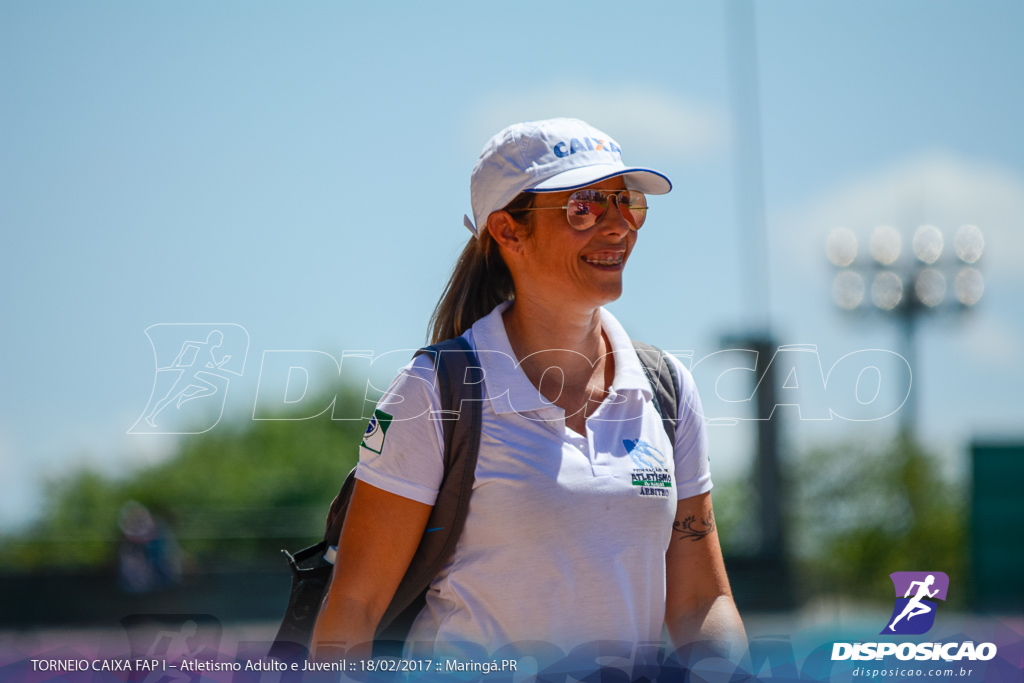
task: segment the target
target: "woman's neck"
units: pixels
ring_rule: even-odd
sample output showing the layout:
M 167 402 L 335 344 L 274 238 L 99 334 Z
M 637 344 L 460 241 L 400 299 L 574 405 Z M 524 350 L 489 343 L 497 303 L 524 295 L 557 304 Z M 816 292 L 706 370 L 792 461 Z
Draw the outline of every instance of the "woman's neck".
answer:
M 585 421 L 605 399 L 613 380 L 615 367 L 610 344 L 603 331 L 599 308 L 574 310 L 565 306 L 553 307 L 548 299 L 539 301 L 517 296 L 515 303 L 503 313 L 503 320 L 510 345 L 526 376 L 544 397 L 565 412 L 567 428 L 586 436 Z M 562 372 L 550 373 L 551 369 L 557 367 Z
M 516 300 L 503 314 L 503 320 L 511 346 L 520 360 L 536 353 L 557 350 L 571 351 L 575 355 L 581 354 L 593 364 L 608 351 L 602 332 L 599 308 L 584 308 L 574 309 L 553 303 L 548 297 L 544 300 L 517 296 Z

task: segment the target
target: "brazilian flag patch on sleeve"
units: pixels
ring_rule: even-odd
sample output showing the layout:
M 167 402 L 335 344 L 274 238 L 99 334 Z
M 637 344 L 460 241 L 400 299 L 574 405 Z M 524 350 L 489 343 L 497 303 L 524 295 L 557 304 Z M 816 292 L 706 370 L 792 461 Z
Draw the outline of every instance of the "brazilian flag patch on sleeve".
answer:
M 373 452 L 380 454 L 382 451 L 387 431 L 391 423 L 393 416 L 386 413 L 379 409 L 375 409 L 374 413 L 369 422 L 361 443 L 361 446 Z

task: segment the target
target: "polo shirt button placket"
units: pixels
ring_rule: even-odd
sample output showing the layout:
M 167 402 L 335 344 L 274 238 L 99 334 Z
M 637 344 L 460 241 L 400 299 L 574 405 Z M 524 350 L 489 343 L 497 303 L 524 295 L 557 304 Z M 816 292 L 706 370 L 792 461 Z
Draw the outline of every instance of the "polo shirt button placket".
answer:
M 577 447 L 583 456 L 592 461 L 589 445 L 588 439 L 581 437 L 577 439 L 576 444 Z

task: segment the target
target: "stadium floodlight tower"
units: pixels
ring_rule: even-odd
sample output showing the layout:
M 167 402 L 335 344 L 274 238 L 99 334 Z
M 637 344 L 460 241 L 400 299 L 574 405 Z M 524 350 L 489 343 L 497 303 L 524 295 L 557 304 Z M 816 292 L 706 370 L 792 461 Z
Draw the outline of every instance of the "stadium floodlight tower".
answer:
M 955 256 L 946 248 L 943 233 L 934 225 L 922 225 L 915 230 L 911 243 L 913 256 L 904 253 L 901 233 L 892 227 L 883 225 L 873 229 L 868 242 L 869 257 L 860 252 L 857 236 L 847 228 L 834 228 L 827 239 L 826 250 L 829 260 L 838 269 L 833 282 L 833 299 L 838 307 L 852 313 L 867 313 L 871 311 L 895 322 L 900 332 L 900 352 L 914 372 L 915 366 L 915 336 L 918 322 L 924 316 L 959 315 L 973 307 L 981 298 L 984 288 L 983 276 L 976 266 L 984 248 L 984 237 L 975 225 L 963 225 L 956 231 L 953 242 Z M 901 431 L 904 437 L 913 436 L 916 419 L 915 392 L 909 391 L 902 413 Z M 950 280 L 956 296 L 946 296 Z

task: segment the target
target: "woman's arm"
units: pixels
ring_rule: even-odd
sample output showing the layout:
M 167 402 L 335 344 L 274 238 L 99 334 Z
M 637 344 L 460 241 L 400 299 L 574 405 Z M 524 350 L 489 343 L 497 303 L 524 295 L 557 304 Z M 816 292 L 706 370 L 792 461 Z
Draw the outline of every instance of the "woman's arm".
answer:
M 357 480 L 340 538 L 336 561 L 328 594 L 323 604 L 312 636 L 311 655 L 315 658 L 325 656 L 327 649 L 346 648 L 350 656 L 367 657 L 379 622 L 392 599 L 415 553 L 425 529 L 432 506 L 397 495 Z M 363 644 L 367 649 L 362 652 L 352 652 L 350 648 Z
M 667 575 L 666 624 L 675 647 L 698 641 L 710 641 L 725 658 L 742 656 L 747 646 L 745 630 L 733 600 L 716 531 L 710 493 L 679 500 L 670 543 L 666 556 Z

